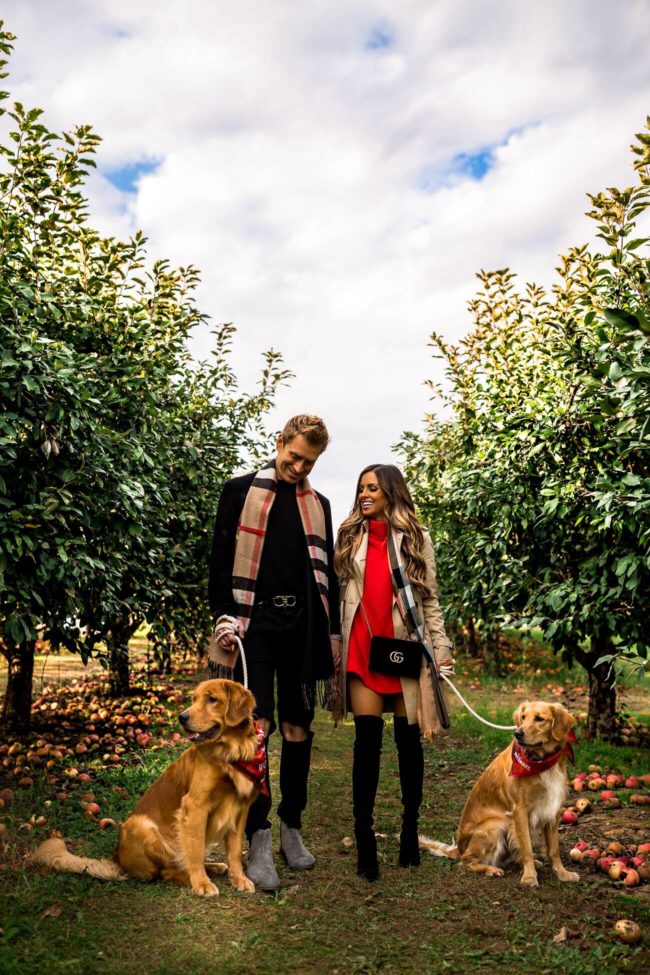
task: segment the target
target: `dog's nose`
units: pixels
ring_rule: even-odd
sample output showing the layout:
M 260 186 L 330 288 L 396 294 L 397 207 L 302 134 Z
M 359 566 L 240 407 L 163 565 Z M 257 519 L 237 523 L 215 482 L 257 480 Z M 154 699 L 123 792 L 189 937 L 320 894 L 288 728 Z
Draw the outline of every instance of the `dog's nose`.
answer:
M 514 731 L 514 736 L 518 742 L 521 742 L 525 736 L 525 734 L 523 730 L 522 729 L 518 729 Z
M 180 723 L 184 726 L 189 720 L 190 715 L 189 714 L 189 710 L 187 710 L 179 714 L 179 719 Z

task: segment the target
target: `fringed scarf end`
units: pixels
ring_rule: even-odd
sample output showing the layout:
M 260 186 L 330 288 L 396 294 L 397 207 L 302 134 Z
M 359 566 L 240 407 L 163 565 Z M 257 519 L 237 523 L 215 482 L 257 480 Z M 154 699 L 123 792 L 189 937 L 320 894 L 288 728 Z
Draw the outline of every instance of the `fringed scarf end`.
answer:
M 220 679 L 233 680 L 234 666 L 230 666 L 222 663 L 218 663 L 210 658 L 208 664 L 208 673 L 210 679 Z

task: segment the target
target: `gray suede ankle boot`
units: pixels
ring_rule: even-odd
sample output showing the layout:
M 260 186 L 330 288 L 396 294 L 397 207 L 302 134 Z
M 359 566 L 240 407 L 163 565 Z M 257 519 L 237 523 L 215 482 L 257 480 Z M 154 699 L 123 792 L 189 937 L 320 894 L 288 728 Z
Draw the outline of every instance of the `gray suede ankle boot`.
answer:
M 299 870 L 307 870 L 313 868 L 315 864 L 315 858 L 311 852 L 304 846 L 301 835 L 300 830 L 289 826 L 285 822 L 281 820 L 280 837 L 280 850 L 290 869 Z
M 259 890 L 266 891 L 273 891 L 280 888 L 280 879 L 273 862 L 271 829 L 261 829 L 252 834 L 246 866 L 246 874 Z

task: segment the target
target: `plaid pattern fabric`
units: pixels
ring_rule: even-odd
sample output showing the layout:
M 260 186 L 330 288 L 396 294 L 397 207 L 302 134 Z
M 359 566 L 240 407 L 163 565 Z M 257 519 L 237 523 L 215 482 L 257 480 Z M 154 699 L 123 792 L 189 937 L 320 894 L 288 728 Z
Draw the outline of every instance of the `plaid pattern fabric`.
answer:
M 233 596 L 237 609 L 237 615 L 245 630 L 249 625 L 255 601 L 255 588 L 261 560 L 269 515 L 277 492 L 277 474 L 274 461 L 267 467 L 257 473 L 248 492 L 240 518 L 238 530 L 233 572 Z M 316 493 L 309 484 L 308 478 L 304 478 L 297 485 L 296 496 L 309 554 L 319 593 L 329 619 L 328 592 L 328 571 L 325 517 L 323 509 Z
M 433 653 L 426 642 L 424 627 L 417 608 L 412 589 L 405 567 L 401 560 L 399 548 L 396 544 L 394 532 L 390 532 L 388 545 L 390 565 L 400 613 L 409 633 L 417 635 L 417 639 L 424 645 L 430 659 L 433 660 Z

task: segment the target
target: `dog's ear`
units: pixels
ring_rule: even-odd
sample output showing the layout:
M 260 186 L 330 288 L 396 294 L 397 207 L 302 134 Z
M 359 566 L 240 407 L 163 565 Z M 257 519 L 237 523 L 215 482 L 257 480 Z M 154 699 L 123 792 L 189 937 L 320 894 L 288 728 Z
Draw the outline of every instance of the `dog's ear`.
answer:
M 522 704 L 514 711 L 513 718 L 514 723 L 518 728 L 521 724 L 521 712 Z
M 564 708 L 560 706 L 553 706 L 553 715 L 552 734 L 554 739 L 558 741 L 567 736 L 570 731 L 575 725 L 575 718 Z
M 233 726 L 239 725 L 243 722 L 250 716 L 254 703 L 254 699 L 251 693 L 240 684 L 233 682 L 228 682 L 229 699 L 225 715 L 225 720 L 226 724 Z

